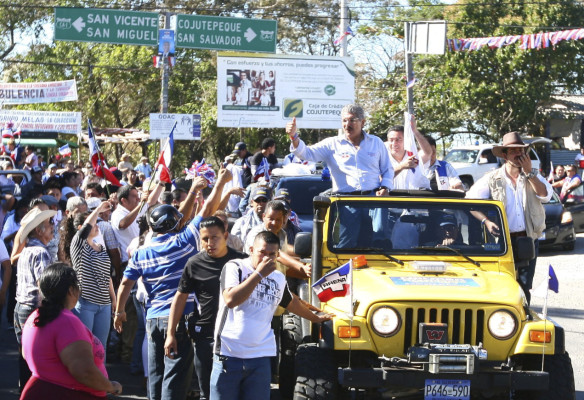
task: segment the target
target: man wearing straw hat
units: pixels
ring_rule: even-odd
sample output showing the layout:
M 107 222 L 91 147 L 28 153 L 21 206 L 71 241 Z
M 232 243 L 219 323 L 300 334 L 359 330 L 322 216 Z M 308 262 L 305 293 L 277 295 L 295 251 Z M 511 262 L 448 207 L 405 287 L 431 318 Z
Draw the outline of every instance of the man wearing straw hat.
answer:
M 28 212 L 22 219 L 19 231 L 19 241 L 26 244 L 19 257 L 17 265 L 17 279 L 16 304 L 14 312 L 14 329 L 19 347 L 21 346 L 22 328 L 30 314 L 38 307 L 40 302 L 37 282 L 43 270 L 52 263 L 52 258 L 47 247 L 54 234 L 54 227 L 52 219 L 58 212 L 53 210 L 41 210 L 35 207 Z M 26 363 L 20 364 L 20 387 L 23 388 L 30 376 Z
M 477 181 L 467 193 L 467 198 L 490 199 L 499 200 L 504 204 L 511 235 L 511 245 L 516 259 L 517 237 L 529 237 L 534 240 L 535 250 L 535 257 L 527 266 L 517 268 L 517 279 L 525 294 L 528 304 L 530 300 L 530 290 L 532 286 L 538 252 L 538 240 L 545 228 L 545 212 L 542 204 L 550 200 L 553 190 L 550 184 L 536 170 L 532 170 L 532 165 L 528 150 L 528 146 L 522 141 L 518 132 L 511 132 L 504 135 L 502 145 L 494 146 L 492 151 L 494 155 L 505 160 L 504 166 L 486 175 Z M 493 236 L 499 236 L 501 232 L 499 227 L 485 215 L 480 212 L 474 212 L 475 215 Z

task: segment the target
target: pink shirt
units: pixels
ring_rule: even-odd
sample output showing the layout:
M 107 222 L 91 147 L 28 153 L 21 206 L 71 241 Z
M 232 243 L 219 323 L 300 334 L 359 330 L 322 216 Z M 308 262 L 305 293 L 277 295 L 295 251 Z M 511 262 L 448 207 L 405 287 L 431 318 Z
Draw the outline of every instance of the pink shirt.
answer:
M 34 319 L 39 315 L 36 309 L 27 320 L 22 332 L 22 342 L 23 354 L 31 371 L 33 376 L 45 381 L 72 389 L 88 392 L 97 396 L 105 396 L 107 392 L 94 390 L 78 382 L 69 372 L 67 368 L 62 362 L 59 355 L 61 351 L 74 342 L 82 340 L 92 344 L 95 365 L 108 378 L 104 363 L 105 352 L 102 344 L 81 321 L 78 317 L 69 310 L 63 310 L 57 318 L 43 327 L 34 326 Z

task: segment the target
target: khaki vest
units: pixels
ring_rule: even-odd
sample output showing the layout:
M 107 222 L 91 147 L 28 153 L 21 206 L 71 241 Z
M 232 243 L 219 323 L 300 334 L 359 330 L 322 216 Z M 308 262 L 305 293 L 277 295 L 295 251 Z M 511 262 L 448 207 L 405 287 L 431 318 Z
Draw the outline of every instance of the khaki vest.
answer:
M 534 190 L 525 177 L 520 175 L 517 179 L 522 181 L 526 192 L 524 198 L 524 212 L 526 231 L 527 235 L 535 240 L 539 238 L 545 229 L 545 212 L 544 207 Z M 488 182 L 492 199 L 501 201 L 505 205 L 506 195 L 506 189 L 505 168 L 504 166 L 491 173 Z

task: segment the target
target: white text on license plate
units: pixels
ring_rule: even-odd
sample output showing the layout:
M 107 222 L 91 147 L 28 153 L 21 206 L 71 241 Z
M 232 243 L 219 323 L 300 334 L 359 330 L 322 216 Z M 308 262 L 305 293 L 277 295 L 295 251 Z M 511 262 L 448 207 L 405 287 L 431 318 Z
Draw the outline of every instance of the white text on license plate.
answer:
M 425 388 L 424 390 L 425 400 L 470 400 L 470 380 L 455 380 L 433 379 L 427 379 L 425 382 Z

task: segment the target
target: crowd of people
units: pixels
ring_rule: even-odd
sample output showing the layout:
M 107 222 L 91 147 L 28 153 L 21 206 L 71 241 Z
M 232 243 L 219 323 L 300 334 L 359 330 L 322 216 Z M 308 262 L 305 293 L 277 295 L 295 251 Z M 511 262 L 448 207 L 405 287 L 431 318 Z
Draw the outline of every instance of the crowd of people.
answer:
M 123 186 L 113 186 L 96 175 L 90 163 L 82 166 L 71 160 L 49 160 L 48 166 L 28 152 L 18 167 L 30 169 L 31 182 L 13 182 L 1 175 L 2 184 L 15 189 L 2 192 L 0 258 L 3 272 L 0 299 L 13 323 L 21 355 L 19 377 L 24 399 L 46 398 L 48 392 L 59 398 L 93 398 L 122 392 L 120 383 L 109 380 L 105 365 L 106 356 L 127 358 L 132 372 L 146 376 L 149 399 L 185 399 L 190 394 L 192 377 L 196 375 L 201 399 L 261 398 L 268 399 L 277 350 L 272 321 L 287 310 L 318 324 L 333 317 L 302 301 L 295 293 L 295 282 L 311 278 L 311 267 L 294 255 L 293 241 L 300 229 L 291 206 L 290 192 L 283 188 L 273 193 L 266 179 L 277 164 L 275 139 L 265 138 L 254 155 L 244 142 L 238 142 L 220 170 L 206 199 L 210 182 L 202 176 L 194 177 L 188 189 L 174 189 L 160 180 L 144 156 L 135 167 L 129 154 L 124 154 L 113 171 Z M 341 112 L 342 131 L 337 135 L 308 146 L 301 138 L 294 118 L 285 128 L 290 140 L 289 162 L 325 162 L 331 176 L 333 194 L 387 196 L 392 189 L 464 190 L 452 165 L 436 159 L 436 141 L 419 133 L 413 116 L 406 128 L 415 136 L 416 152 L 407 147 L 404 125 L 389 128 L 386 142 L 365 131 L 365 111 L 358 105 L 346 105 Z M 542 204 L 552 196 L 552 185 L 532 169 L 526 146 L 516 132 L 510 132 L 492 152 L 504 161 L 503 166 L 482 178 L 467 192 L 467 197 L 501 200 L 505 205 L 512 241 L 524 235 L 533 239 L 535 247 L 546 223 Z M 340 247 L 349 246 L 366 216 L 352 207 L 341 209 Z M 457 220 L 448 214 L 439 222 L 445 236 L 436 245 L 448 245 L 457 241 Z M 536 260 L 518 270 L 518 279 L 528 297 Z M 500 228 L 485 215 L 477 216 L 492 235 L 500 235 Z M 230 231 L 229 218 L 237 218 Z M 559 179 L 554 186 L 565 186 Z

